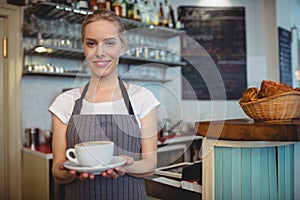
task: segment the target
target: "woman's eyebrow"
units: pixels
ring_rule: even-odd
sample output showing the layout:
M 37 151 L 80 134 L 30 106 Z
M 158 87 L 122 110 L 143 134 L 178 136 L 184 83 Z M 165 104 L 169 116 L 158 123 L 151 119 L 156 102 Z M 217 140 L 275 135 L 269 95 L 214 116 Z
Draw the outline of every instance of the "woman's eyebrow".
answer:
M 116 40 L 117 39 L 114 35 L 113 37 L 109 37 L 104 39 L 104 41 L 107 40 Z
M 92 41 L 97 41 L 95 39 L 86 37 L 85 40 Z
M 108 37 L 103 39 L 103 41 L 112 40 L 116 40 L 118 39 L 114 36 L 112 37 Z M 93 38 L 89 38 L 87 36 L 85 40 L 92 41 L 98 42 L 97 41 L 97 40 Z

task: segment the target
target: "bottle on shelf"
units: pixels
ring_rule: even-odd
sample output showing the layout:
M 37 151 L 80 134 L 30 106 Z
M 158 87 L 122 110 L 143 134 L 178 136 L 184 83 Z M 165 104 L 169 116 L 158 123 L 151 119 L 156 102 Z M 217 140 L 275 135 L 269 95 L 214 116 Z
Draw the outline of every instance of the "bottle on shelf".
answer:
M 121 17 L 122 17 L 126 18 L 128 13 L 128 4 L 127 0 L 122 0 L 120 4 L 121 6 Z
M 104 0 L 96 0 L 97 9 L 106 9 L 106 1 Z
M 134 19 L 136 21 L 142 22 L 141 21 L 141 14 L 139 9 L 136 10 L 136 15 Z
M 159 21 L 159 25 L 162 26 L 166 26 L 167 23 L 165 18 L 163 6 L 162 2 L 160 2 L 159 5 L 158 15 Z
M 134 2 L 132 0 L 128 0 L 127 5 L 127 18 L 130 19 L 134 19 Z
M 87 0 L 79 0 L 76 4 L 76 8 L 79 9 L 88 10 L 89 8 L 89 4 Z
M 74 7 L 74 3 L 70 0 L 64 0 L 63 3 L 65 5 L 72 7 Z
M 110 0 L 106 0 L 105 2 L 106 4 L 105 9 L 112 11 L 113 10 L 112 5 L 112 1 Z
M 175 26 L 176 30 L 177 29 L 183 30 L 184 28 L 184 23 L 182 23 L 181 18 L 181 14 L 179 11 L 177 14 L 177 20 Z
M 143 7 L 141 8 L 143 8 L 142 12 L 143 10 L 142 17 L 142 22 L 149 24 L 151 23 L 150 15 L 151 11 L 151 9 L 150 11 L 151 7 L 149 7 L 148 0 L 145 0 L 144 3 Z
M 158 9 L 157 2 L 156 0 L 153 0 L 151 8 L 150 19 L 151 17 L 151 23 L 155 25 L 158 25 L 159 23 Z
M 171 5 L 169 5 L 168 18 L 167 16 L 168 27 L 171 28 L 175 28 L 175 22 L 174 15 L 174 11 Z
M 138 2 L 137 0 L 134 0 L 133 16 L 133 19 L 137 21 L 141 21 L 141 15 Z
M 162 5 L 163 9 L 164 15 L 165 20 L 167 21 L 169 10 L 169 5 L 170 5 L 168 1 L 169 0 L 164 0 L 163 7 Z M 167 26 L 167 22 L 166 21 L 166 26 Z
M 113 11 L 119 16 L 121 16 L 122 12 L 122 8 L 121 5 L 118 0 L 114 0 L 113 2 L 112 0 L 112 11 Z
M 89 10 L 92 11 L 97 10 L 98 9 L 97 5 L 97 1 L 95 0 L 89 0 Z
M 146 15 L 145 11 L 146 13 L 146 8 L 144 2 L 144 0 L 139 0 L 139 3 L 137 4 L 138 10 L 139 8 L 141 18 L 141 22 L 144 22 L 145 24 L 146 20 Z

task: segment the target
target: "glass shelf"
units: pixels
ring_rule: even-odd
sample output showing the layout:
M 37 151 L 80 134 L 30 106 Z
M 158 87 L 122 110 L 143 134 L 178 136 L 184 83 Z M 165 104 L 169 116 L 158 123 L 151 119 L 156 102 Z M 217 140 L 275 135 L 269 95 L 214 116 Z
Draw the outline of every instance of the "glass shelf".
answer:
M 38 38 L 38 34 L 40 34 L 40 37 L 44 39 L 52 38 L 61 39 L 59 38 L 68 39 L 81 40 L 81 37 L 77 36 L 74 36 L 67 33 L 63 34 L 58 34 L 57 32 L 53 32 L 43 31 L 36 29 L 31 29 L 27 27 L 23 29 L 23 36 L 29 37 L 33 37 Z
M 65 58 L 71 58 L 84 60 L 83 50 L 64 47 L 60 47 L 48 45 L 41 45 L 44 47 L 49 50 L 47 51 L 49 52 L 43 52 L 39 53 L 35 51 L 35 47 L 36 48 L 40 46 L 35 46 L 34 48 L 27 50 L 23 51 L 25 55 L 34 55 L 49 56 Z M 143 64 L 154 63 L 161 64 L 161 66 L 169 67 L 180 66 L 184 66 L 187 64 L 184 62 L 177 62 L 160 60 L 143 58 L 125 55 L 124 55 L 120 57 L 120 63 L 130 65 L 139 65 Z
M 61 47 L 48 45 L 38 45 L 28 50 L 24 50 L 24 55 L 35 55 L 46 56 L 62 58 L 68 58 L 79 59 L 83 60 L 84 59 L 83 50 L 79 49 L 69 48 L 65 47 Z M 38 47 L 43 47 L 48 50 L 45 52 L 37 52 L 34 50 Z
M 81 10 L 77 9 L 64 5 L 48 2 L 40 2 L 27 7 L 24 12 L 25 16 L 32 17 L 35 21 L 37 17 L 39 19 L 47 20 L 51 19 L 52 20 L 65 19 L 70 23 L 81 24 L 87 14 L 93 13 L 87 10 Z M 157 26 L 152 25 L 133 20 L 125 18 L 122 18 L 126 30 L 138 29 L 135 32 L 146 35 L 150 35 L 154 37 L 167 38 L 174 37 L 185 33 L 183 30 L 173 29 L 165 27 Z M 34 21 L 33 21 L 31 25 L 32 30 L 38 29 Z M 27 30 L 26 33 L 28 33 L 28 28 L 26 27 L 23 29 Z M 38 32 L 36 31 L 32 31 L 31 34 Z
M 47 72 L 36 72 L 30 71 L 32 72 L 23 72 L 23 76 L 31 76 L 29 75 L 34 76 L 56 76 L 75 78 L 73 77 L 89 78 L 90 76 L 91 75 L 84 73 L 63 73 Z
M 140 58 L 131 56 L 123 55 L 125 56 L 121 56 L 120 61 L 121 63 L 128 64 L 134 64 L 132 65 L 142 64 L 146 65 L 148 64 L 152 66 L 152 67 L 155 66 L 151 64 L 154 64 L 158 67 L 167 67 L 184 66 L 188 64 L 184 62 L 179 62 L 167 61 L 152 59 Z
M 50 76 L 75 78 L 89 78 L 90 76 L 89 74 L 83 73 L 64 73 L 46 72 L 36 72 L 30 71 L 32 72 L 23 72 L 23 76 Z M 168 79 L 148 78 L 139 78 L 127 76 L 120 77 L 122 78 L 120 79 L 130 81 L 134 81 L 141 82 L 139 81 L 147 82 L 154 82 L 165 83 L 171 81 Z

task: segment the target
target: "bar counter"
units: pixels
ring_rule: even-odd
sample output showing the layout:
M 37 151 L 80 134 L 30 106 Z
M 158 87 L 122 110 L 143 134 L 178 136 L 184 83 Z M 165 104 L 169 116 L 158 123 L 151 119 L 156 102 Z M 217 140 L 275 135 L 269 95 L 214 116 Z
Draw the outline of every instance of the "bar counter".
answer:
M 233 119 L 229 120 L 211 121 L 196 122 L 195 127 L 196 134 L 204 137 L 202 145 L 203 163 L 202 198 L 207 200 L 216 199 L 251 199 L 256 200 L 263 199 L 300 199 L 299 189 L 300 187 L 300 161 L 296 159 L 300 153 L 300 147 L 299 143 L 300 137 L 300 121 L 298 120 L 275 122 L 260 122 L 249 119 Z

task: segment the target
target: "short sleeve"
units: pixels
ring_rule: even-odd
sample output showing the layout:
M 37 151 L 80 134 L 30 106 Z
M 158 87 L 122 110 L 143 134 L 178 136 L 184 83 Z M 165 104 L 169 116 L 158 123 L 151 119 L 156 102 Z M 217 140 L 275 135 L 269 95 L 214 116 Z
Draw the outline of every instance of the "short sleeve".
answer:
M 74 89 L 65 92 L 57 96 L 49 108 L 49 111 L 53 114 L 57 116 L 64 124 L 68 124 L 69 121 L 72 113 L 75 102 L 75 100 L 79 98 L 80 96 L 79 89 Z
M 157 99 L 152 92 L 147 89 L 146 88 L 143 92 L 143 96 L 145 97 L 145 100 L 142 105 L 141 119 L 151 112 L 151 111 L 159 105 L 160 105 L 160 103 Z
M 140 119 L 141 119 L 151 112 L 153 109 L 160 105 L 160 103 L 154 95 L 150 90 L 144 87 L 139 86 L 135 85 L 131 85 L 130 88 L 131 88 L 129 92 L 130 92 L 130 97 L 133 99 L 131 99 L 135 113 L 138 117 Z

